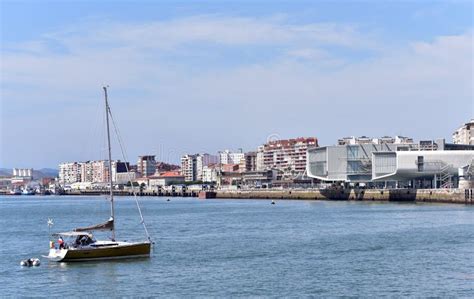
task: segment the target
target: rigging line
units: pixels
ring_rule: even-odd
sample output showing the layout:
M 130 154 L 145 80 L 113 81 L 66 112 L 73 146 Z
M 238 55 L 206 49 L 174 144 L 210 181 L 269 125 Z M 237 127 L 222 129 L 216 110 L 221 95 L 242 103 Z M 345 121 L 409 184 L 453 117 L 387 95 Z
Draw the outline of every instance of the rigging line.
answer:
M 99 133 L 97 137 L 100 139 L 98 140 L 99 146 L 96 153 L 97 154 L 92 157 L 91 162 L 98 161 L 105 161 L 109 158 L 106 158 L 107 144 L 107 140 L 106 131 L 104 130 L 99 130 Z M 104 113 L 101 113 L 97 116 L 99 117 L 99 121 L 101 121 L 101 128 L 105 128 L 106 126 L 106 117 Z M 104 194 L 106 195 L 101 195 L 106 201 L 110 201 L 110 195 Z M 104 106 L 100 105 L 105 109 L 105 103 Z M 91 180 L 94 181 L 94 179 Z
M 109 103 L 108 112 L 112 121 L 112 123 L 120 148 L 123 158 L 125 162 L 125 166 L 128 174 L 129 172 L 130 174 L 128 165 L 127 164 L 128 159 L 127 158 L 127 154 L 122 141 L 120 133 L 119 135 L 119 130 L 114 118 L 111 112 L 110 104 Z M 132 190 L 134 197 L 141 220 L 141 222 L 144 228 L 147 237 L 150 242 L 151 240 L 144 218 L 138 201 L 138 200 L 135 189 L 135 186 L 131 182 Z

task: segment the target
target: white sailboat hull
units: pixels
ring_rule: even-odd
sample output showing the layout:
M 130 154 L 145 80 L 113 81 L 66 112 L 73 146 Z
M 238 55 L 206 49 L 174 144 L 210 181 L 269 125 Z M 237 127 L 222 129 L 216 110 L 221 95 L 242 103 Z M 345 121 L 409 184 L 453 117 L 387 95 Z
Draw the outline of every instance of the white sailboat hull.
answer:
M 151 246 L 151 242 L 137 242 L 133 243 L 129 242 L 115 242 L 108 244 L 102 244 L 99 241 L 98 244 L 93 244 L 89 246 L 65 249 L 50 249 L 48 257 L 51 260 L 59 262 L 77 262 L 99 260 L 126 259 L 124 258 L 142 258 L 150 256 Z

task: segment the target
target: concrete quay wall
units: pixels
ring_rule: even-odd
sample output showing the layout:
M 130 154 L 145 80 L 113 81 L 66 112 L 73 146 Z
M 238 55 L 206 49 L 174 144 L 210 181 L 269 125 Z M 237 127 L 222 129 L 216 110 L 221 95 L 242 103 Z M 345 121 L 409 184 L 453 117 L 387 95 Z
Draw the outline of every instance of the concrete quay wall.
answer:
M 230 199 L 281 199 L 304 200 L 351 200 L 374 201 L 426 202 L 443 203 L 474 204 L 474 189 L 358 189 L 296 190 L 238 190 L 226 191 L 222 190 L 214 191 L 191 191 L 161 192 L 145 190 L 141 193 L 137 193 L 138 196 L 158 196 L 181 197 L 192 197 Z M 109 191 L 89 190 L 69 190 L 63 195 L 107 195 Z M 117 196 L 132 196 L 134 192 L 123 190 L 118 190 L 113 192 Z
M 141 192 L 136 192 L 137 196 L 158 196 L 181 197 L 197 197 L 199 192 L 195 191 L 166 191 L 160 192 L 153 190 L 144 190 Z M 102 195 L 109 195 L 109 190 L 69 190 L 65 191 L 63 195 L 93 195 L 97 196 Z M 124 190 L 115 190 L 114 193 L 115 196 L 133 196 L 135 192 Z
M 415 202 L 455 203 L 462 204 L 474 204 L 474 189 L 378 189 L 342 189 L 340 190 L 269 190 L 241 191 L 216 191 L 215 197 L 224 199 L 228 198 L 239 199 L 279 199 L 312 200 L 351 200 L 374 201 L 392 201 Z

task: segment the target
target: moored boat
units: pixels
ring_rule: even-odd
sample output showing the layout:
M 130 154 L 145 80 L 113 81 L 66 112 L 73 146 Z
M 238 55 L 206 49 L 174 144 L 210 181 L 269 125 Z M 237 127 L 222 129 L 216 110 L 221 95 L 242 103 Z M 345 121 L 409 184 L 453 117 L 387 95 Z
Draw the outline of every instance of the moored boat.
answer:
M 109 174 L 109 185 L 110 191 L 109 195 L 111 206 L 111 212 L 109 220 L 103 223 L 81 228 L 76 228 L 71 231 L 53 234 L 52 237 L 57 238 L 57 245 L 54 241 L 50 240 L 50 248 L 48 258 L 54 261 L 61 262 L 75 262 L 95 260 L 103 260 L 123 258 L 128 258 L 149 257 L 150 255 L 152 242 L 147 230 L 135 193 L 135 199 L 137 202 L 137 206 L 143 227 L 145 231 L 147 239 L 144 241 L 133 242 L 119 241 L 115 239 L 114 191 L 113 190 L 112 176 Z M 112 170 L 111 148 L 109 122 L 109 114 L 111 117 L 111 112 L 107 95 L 107 88 L 104 87 L 106 118 L 108 149 L 108 167 Z M 107 231 L 112 233 L 108 240 L 96 240 L 92 232 L 95 231 Z M 52 226 L 52 220 L 48 218 L 48 225 Z
M 126 258 L 149 257 L 151 248 L 151 242 L 133 242 L 113 241 L 109 240 L 105 241 L 96 241 L 91 233 L 83 232 L 65 232 L 53 234 L 54 236 L 65 239 L 64 243 L 58 247 L 52 242 L 48 258 L 60 262 L 74 262 L 100 260 Z M 89 241 L 83 241 L 81 240 L 91 240 Z
M 35 193 L 35 190 L 29 187 L 25 187 L 21 193 L 23 195 L 35 195 L 36 191 Z
M 22 193 L 23 192 L 19 189 L 17 188 L 13 188 L 15 189 L 10 190 L 10 195 L 21 195 Z

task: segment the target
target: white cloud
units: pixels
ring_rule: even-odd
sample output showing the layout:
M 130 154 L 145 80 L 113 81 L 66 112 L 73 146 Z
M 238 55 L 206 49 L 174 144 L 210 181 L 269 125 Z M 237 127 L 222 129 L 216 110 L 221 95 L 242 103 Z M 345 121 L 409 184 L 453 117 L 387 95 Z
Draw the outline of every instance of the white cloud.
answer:
M 288 51 L 288 55 L 293 56 L 298 58 L 311 59 L 311 60 L 318 59 L 316 60 L 327 58 L 329 54 L 325 51 L 319 49 L 305 48 L 300 48 L 302 49 L 297 49 Z
M 216 16 L 200 16 L 173 20 L 135 24 L 118 24 L 114 23 L 84 24 L 64 29 L 58 32 L 44 34 L 42 39 L 24 42 L 9 46 L 2 54 L 2 84 L 27 84 L 43 90 L 69 90 L 81 87 L 87 88 L 107 82 L 116 86 L 132 85 L 147 88 L 156 86 L 156 81 L 173 77 L 181 77 L 189 72 L 190 67 L 187 61 L 191 56 L 198 60 L 205 58 L 212 62 L 213 57 L 226 50 L 242 49 L 241 54 L 261 56 L 270 64 L 284 57 L 298 57 L 314 60 L 319 57 L 318 63 L 327 66 L 340 64 L 342 60 L 329 54 L 323 47 L 334 46 L 374 50 L 376 42 L 356 30 L 354 26 L 333 24 L 310 24 L 296 25 L 286 24 L 282 18 L 257 19 L 253 18 L 228 18 Z M 211 63 L 200 67 L 200 73 L 212 72 L 223 67 L 222 63 Z M 224 53 L 224 60 L 232 62 L 235 58 Z M 263 53 L 269 49 L 276 49 L 276 53 Z M 192 43 L 203 44 L 204 49 L 199 52 L 200 46 Z M 220 49 L 218 45 L 225 45 L 226 49 Z M 264 46 L 263 51 L 257 47 Z
M 180 45 L 185 45 L 195 42 L 213 43 L 232 46 L 242 45 L 304 43 L 331 45 L 336 45 L 353 48 L 380 48 L 370 37 L 369 33 L 361 34 L 354 25 L 343 25 L 332 23 L 298 24 L 286 24 L 284 18 L 245 18 L 214 16 L 198 16 L 164 21 L 134 24 L 117 24 L 113 23 L 89 24 L 44 35 L 49 39 L 57 40 L 67 45 L 73 52 L 79 45 L 96 46 L 117 46 L 124 45 L 128 47 L 164 49 L 172 49 Z

